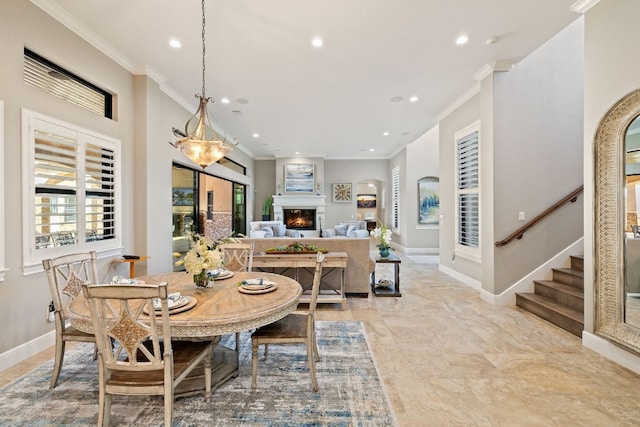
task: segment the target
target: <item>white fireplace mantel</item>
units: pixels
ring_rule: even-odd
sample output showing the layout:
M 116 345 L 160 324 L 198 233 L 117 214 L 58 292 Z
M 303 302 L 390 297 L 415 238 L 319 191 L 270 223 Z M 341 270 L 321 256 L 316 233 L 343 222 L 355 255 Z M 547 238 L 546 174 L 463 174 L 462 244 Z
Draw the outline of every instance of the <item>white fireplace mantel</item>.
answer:
M 322 195 L 273 195 L 273 201 L 274 220 L 283 221 L 283 208 L 310 209 L 316 209 L 316 230 L 307 230 L 303 231 L 305 237 L 319 237 L 319 227 L 325 222 L 326 196 Z

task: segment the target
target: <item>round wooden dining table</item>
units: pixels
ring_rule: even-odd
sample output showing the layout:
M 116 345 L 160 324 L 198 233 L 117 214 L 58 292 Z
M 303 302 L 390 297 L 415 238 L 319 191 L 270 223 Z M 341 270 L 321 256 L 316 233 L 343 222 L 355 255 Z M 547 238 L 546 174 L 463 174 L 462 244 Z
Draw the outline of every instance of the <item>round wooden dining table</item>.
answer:
M 286 276 L 261 272 L 234 272 L 232 277 L 222 280 L 217 279 L 212 287 L 204 289 L 196 289 L 192 276 L 184 272 L 176 272 L 138 277 L 135 279 L 150 284 L 168 282 L 169 293 L 178 292 L 182 295 L 195 297 L 195 306 L 186 311 L 171 314 L 169 318 L 172 338 L 205 338 L 229 333 L 245 331 L 272 323 L 284 317 L 295 309 L 302 294 L 302 288 L 298 282 Z M 72 326 L 84 332 L 92 333 L 93 329 L 87 301 L 80 295 L 68 307 L 68 316 Z M 261 294 L 247 294 L 239 292 L 237 284 L 244 280 L 260 278 L 276 283 L 276 290 Z
M 225 279 L 216 279 L 213 286 L 205 289 L 196 289 L 192 276 L 184 272 L 176 272 L 146 276 L 135 278 L 147 284 L 167 282 L 170 293 L 176 292 L 195 299 L 195 304 L 184 311 L 170 312 L 169 320 L 172 339 L 209 339 L 220 342 L 220 335 L 245 331 L 275 322 L 295 310 L 302 293 L 302 286 L 293 279 L 285 276 L 262 272 L 234 272 L 232 277 Z M 214 351 L 213 358 L 212 391 L 229 379 L 238 375 L 239 353 L 239 344 L 236 340 L 236 349 L 231 349 L 219 344 Z M 94 333 L 88 303 L 81 294 L 69 304 L 67 316 L 72 326 L 87 333 Z M 248 294 L 240 292 L 238 284 L 245 280 L 260 278 L 274 282 L 276 286 L 275 290 L 266 293 Z M 176 397 L 187 396 L 198 392 L 204 388 L 203 375 L 199 374 L 182 382 L 175 393 Z

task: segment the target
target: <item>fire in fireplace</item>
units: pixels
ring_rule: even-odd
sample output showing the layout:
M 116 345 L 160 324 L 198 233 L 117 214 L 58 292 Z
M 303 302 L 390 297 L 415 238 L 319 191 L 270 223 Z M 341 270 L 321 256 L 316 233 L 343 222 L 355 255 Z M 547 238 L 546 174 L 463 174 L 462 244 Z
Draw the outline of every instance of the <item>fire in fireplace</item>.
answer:
M 307 230 L 316 230 L 316 209 L 283 209 L 284 219 L 284 223 L 288 229 Z

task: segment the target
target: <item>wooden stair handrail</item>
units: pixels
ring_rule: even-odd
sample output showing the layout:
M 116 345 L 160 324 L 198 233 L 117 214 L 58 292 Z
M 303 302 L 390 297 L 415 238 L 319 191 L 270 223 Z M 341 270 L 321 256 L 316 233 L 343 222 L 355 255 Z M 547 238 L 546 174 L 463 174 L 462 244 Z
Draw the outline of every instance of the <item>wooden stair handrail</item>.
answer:
M 578 196 L 583 192 L 583 186 L 581 186 L 575 190 L 534 218 L 521 227 L 504 239 L 495 243 L 496 247 L 504 246 L 516 239 L 522 239 L 523 234 L 539 222 L 564 205 L 568 203 L 577 201 Z

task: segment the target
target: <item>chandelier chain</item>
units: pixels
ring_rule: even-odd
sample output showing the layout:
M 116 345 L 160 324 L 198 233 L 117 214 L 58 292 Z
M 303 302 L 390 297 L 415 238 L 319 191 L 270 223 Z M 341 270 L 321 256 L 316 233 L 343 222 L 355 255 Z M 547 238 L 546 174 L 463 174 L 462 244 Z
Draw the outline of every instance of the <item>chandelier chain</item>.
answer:
M 205 45 L 205 21 L 206 23 L 205 14 L 205 0 L 202 0 L 202 97 L 205 98 L 205 72 L 206 68 L 205 55 L 206 50 Z

